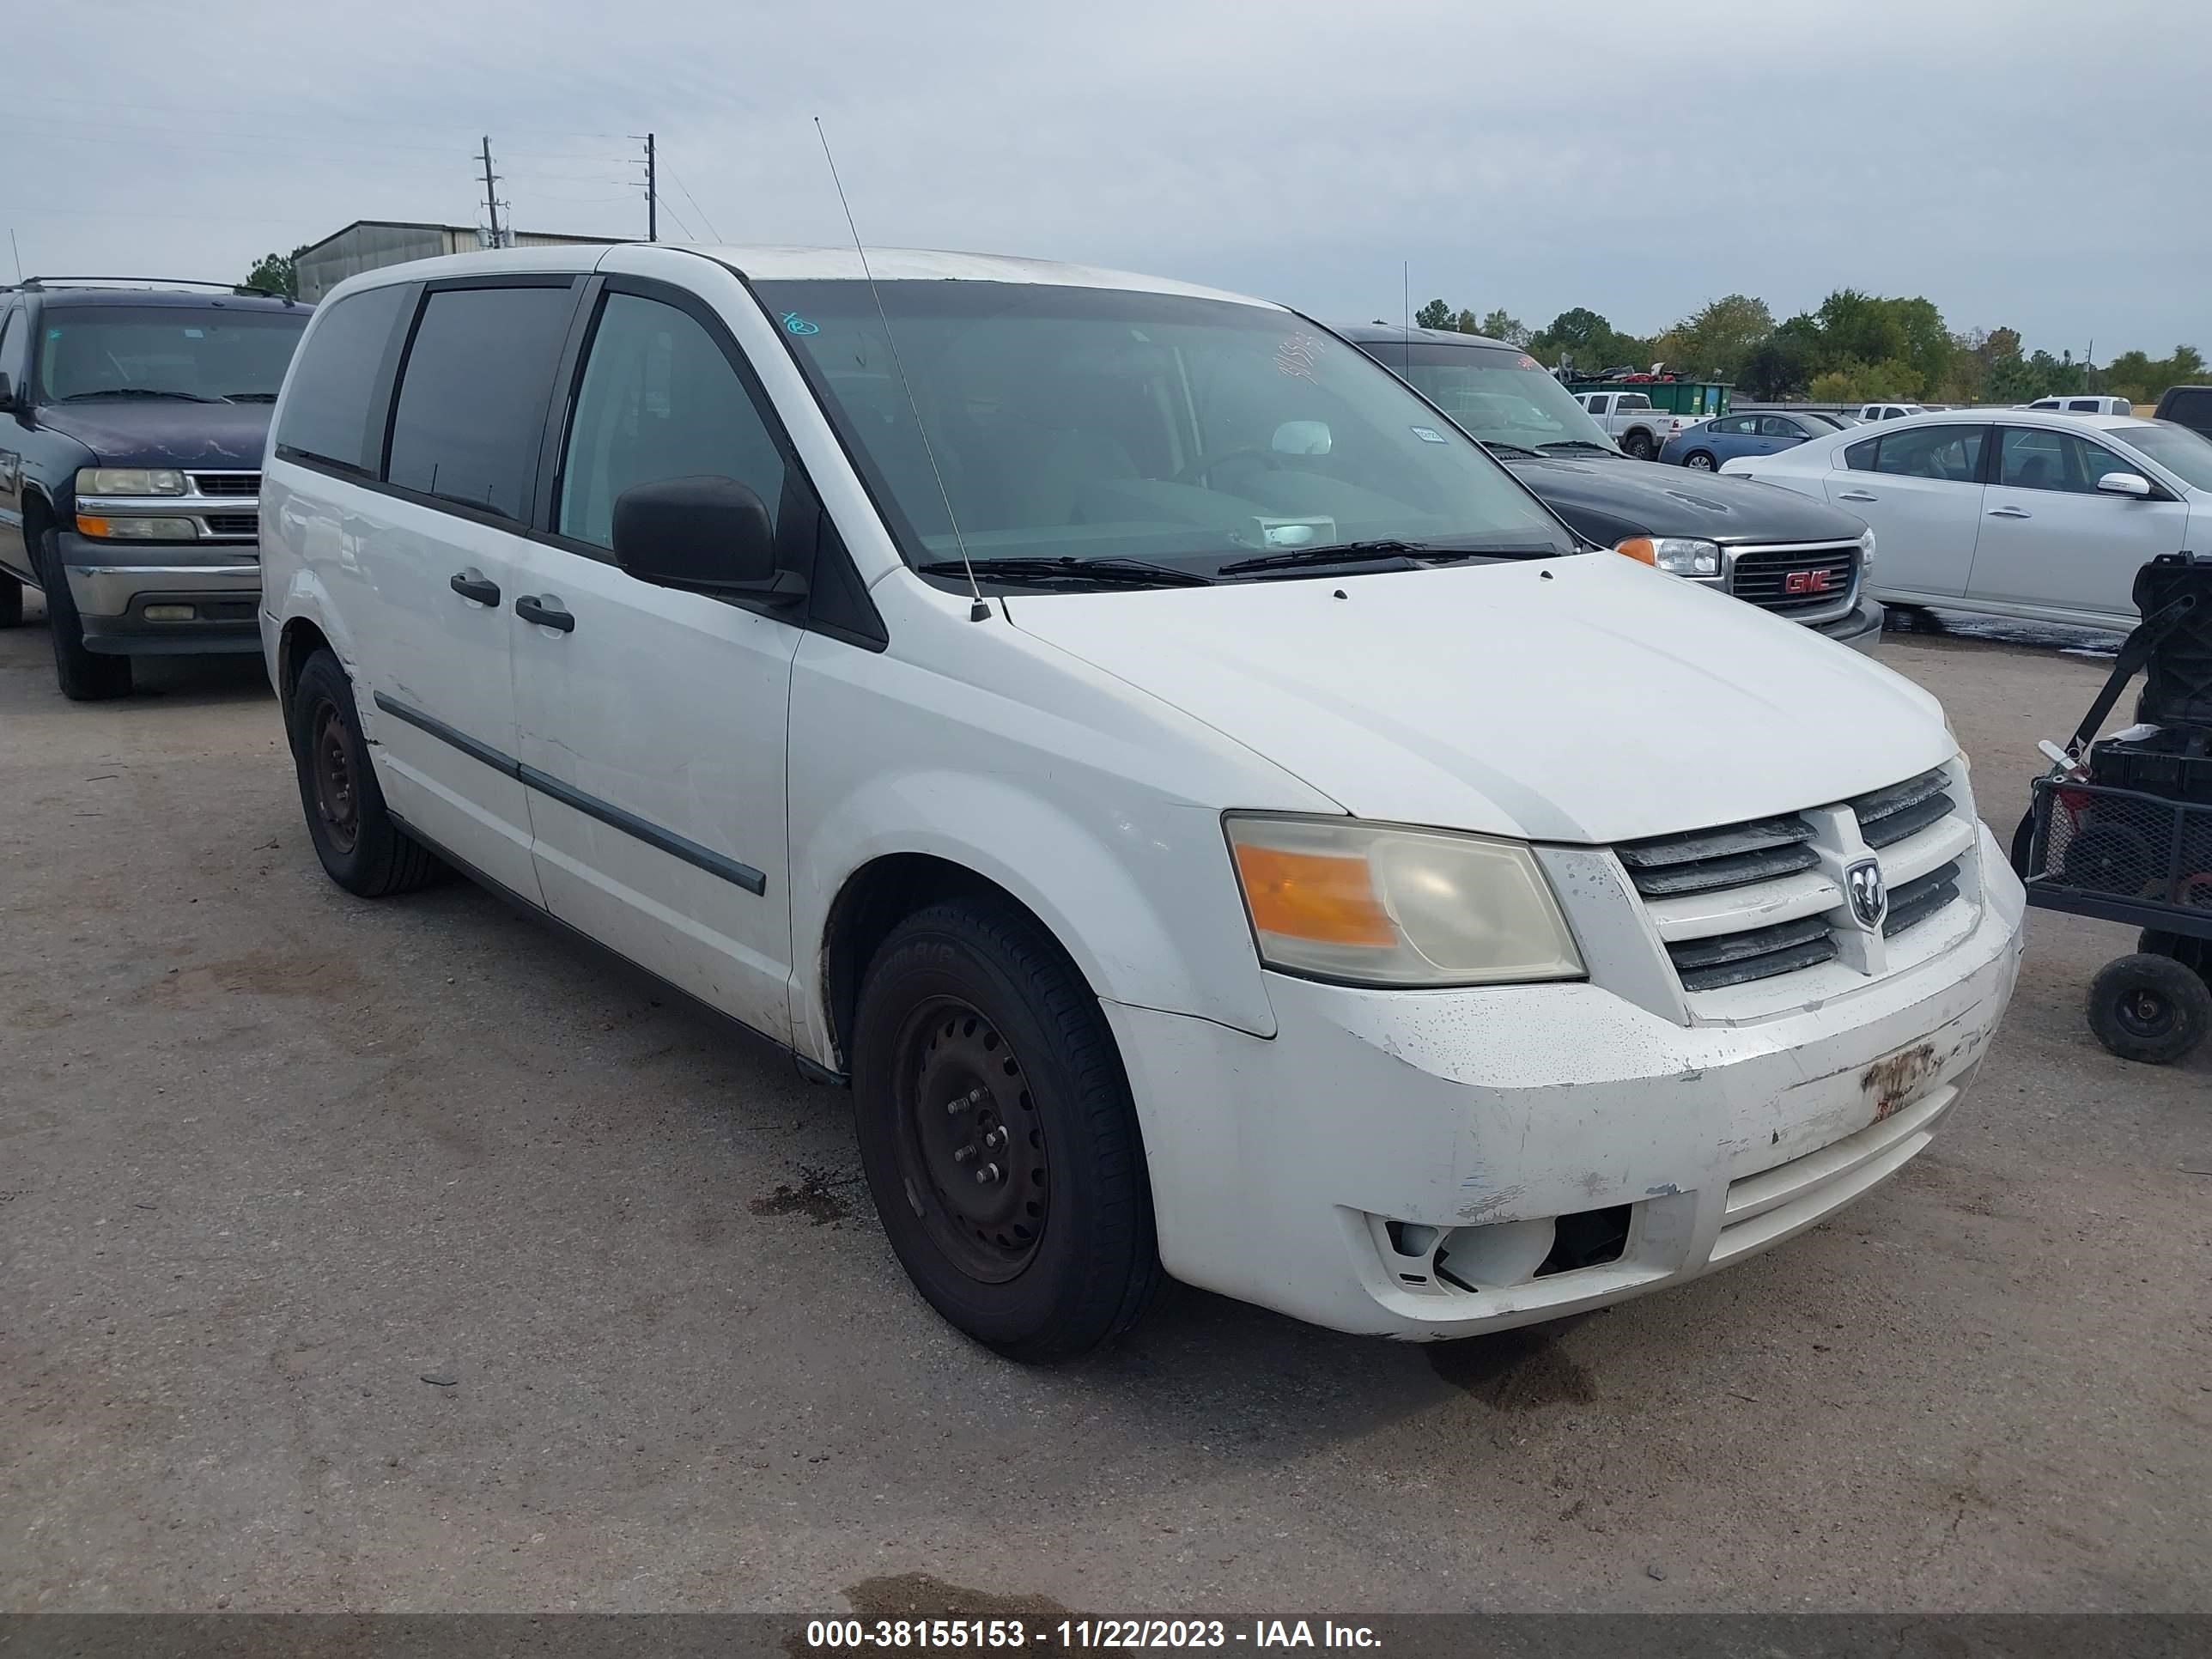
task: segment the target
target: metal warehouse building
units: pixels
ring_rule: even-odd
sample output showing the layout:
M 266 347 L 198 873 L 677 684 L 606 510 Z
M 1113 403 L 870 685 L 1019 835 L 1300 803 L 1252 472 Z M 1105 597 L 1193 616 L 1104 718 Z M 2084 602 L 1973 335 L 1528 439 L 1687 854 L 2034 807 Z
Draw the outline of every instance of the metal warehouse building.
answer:
M 302 301 L 318 301 L 343 280 L 362 272 L 408 261 L 483 249 L 489 246 L 488 234 L 478 228 L 392 222 L 357 221 L 307 248 L 295 259 L 298 295 Z M 515 246 L 604 245 L 629 239 L 515 231 L 506 233 L 507 245 Z

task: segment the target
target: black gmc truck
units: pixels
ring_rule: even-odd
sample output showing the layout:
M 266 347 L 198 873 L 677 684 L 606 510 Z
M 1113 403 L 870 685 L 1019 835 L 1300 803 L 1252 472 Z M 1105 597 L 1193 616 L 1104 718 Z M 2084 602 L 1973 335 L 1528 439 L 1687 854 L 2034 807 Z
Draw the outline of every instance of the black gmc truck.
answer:
M 258 652 L 259 475 L 271 408 L 311 307 L 282 297 L 125 279 L 33 278 L 0 293 L 0 628 L 21 624 L 25 585 L 45 593 L 59 687 L 73 701 L 119 697 L 132 689 L 131 658 L 146 654 Z

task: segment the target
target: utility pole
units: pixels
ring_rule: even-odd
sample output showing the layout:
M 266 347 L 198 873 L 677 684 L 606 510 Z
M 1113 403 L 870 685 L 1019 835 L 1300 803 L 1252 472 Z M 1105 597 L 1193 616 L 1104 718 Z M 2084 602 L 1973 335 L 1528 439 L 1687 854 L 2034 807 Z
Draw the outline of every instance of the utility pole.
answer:
M 645 136 L 647 181 L 646 187 L 648 211 L 648 241 L 657 241 L 657 179 L 655 135 L 650 132 Z
M 483 137 L 482 157 L 491 246 L 495 248 L 504 246 L 499 222 L 499 208 L 495 191 L 495 179 L 493 172 L 489 136 Z

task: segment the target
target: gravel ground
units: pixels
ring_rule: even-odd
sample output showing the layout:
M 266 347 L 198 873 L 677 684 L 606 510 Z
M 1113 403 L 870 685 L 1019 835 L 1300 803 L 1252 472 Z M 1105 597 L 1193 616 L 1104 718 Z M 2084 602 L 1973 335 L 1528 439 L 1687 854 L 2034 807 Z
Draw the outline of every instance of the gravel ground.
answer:
M 884 1609 L 923 1576 L 972 1591 L 964 1605 L 1124 1613 L 1595 1608 L 2212 1609 L 2212 1332 L 2203 1275 L 2212 1239 L 2212 1050 L 2173 1071 L 2128 1066 L 2094 1045 L 2080 1015 L 2088 977 L 2130 942 L 2120 929 L 2037 912 L 2019 996 L 1980 1084 L 1931 1152 L 1838 1220 L 1734 1271 L 1563 1327 L 1427 1349 L 1344 1338 L 1188 1291 L 1109 1354 L 1057 1371 L 1021 1370 L 963 1341 L 911 1294 L 872 1220 L 842 1094 L 807 1085 L 631 973 L 461 884 L 374 905 L 342 895 L 315 865 L 258 665 L 182 661 L 141 670 L 147 693 L 117 705 L 64 704 L 38 623 L 0 637 L 0 1607 L 31 1609 Z M 1972 755 L 1985 812 L 2008 828 L 2039 765 L 2033 740 L 2068 732 L 2106 670 L 2051 648 L 1915 634 L 1887 641 L 1887 660 L 1942 696 Z

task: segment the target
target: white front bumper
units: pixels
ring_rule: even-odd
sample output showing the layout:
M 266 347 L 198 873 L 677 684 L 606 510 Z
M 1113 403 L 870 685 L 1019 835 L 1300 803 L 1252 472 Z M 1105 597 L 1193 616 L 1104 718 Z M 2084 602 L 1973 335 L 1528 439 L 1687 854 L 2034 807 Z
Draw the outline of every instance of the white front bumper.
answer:
M 2021 945 L 2021 892 L 1984 828 L 1978 832 L 1985 893 L 1976 927 L 1941 956 L 1822 1004 L 1742 1026 L 1680 1026 L 1588 983 L 1432 993 L 1366 992 L 1268 975 L 1279 1033 L 1263 1040 L 1201 1019 L 1108 1003 L 1145 1133 L 1164 1265 L 1185 1281 L 1338 1329 L 1423 1339 L 1457 1337 L 1559 1316 L 1691 1278 L 1786 1238 L 1853 1200 L 1922 1151 L 1982 1058 L 2011 995 Z M 1409 1237 L 1552 1218 L 1629 1206 L 1628 1238 L 1619 1260 L 1486 1289 L 1463 1289 L 1393 1251 L 1385 1220 L 1412 1224 Z M 1512 1234 L 1457 1234 L 1464 1261 Z

